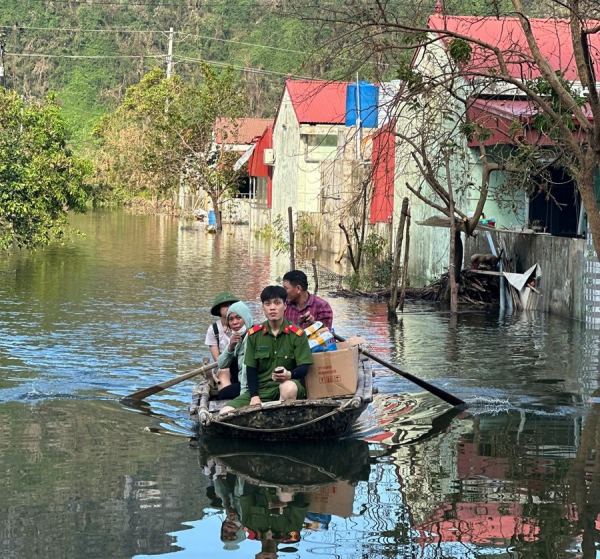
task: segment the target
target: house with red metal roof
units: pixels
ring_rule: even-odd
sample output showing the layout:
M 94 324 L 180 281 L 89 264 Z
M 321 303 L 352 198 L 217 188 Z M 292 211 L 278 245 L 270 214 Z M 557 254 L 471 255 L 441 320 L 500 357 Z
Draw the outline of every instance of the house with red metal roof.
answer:
M 317 228 L 314 242 L 319 248 L 337 254 L 346 244 L 345 236 L 339 226 L 340 222 L 353 219 L 348 213 L 349 202 L 358 195 L 365 182 L 370 179 L 373 146 L 387 150 L 389 156 L 394 144 L 373 139 L 377 123 L 377 101 L 369 101 L 372 111 L 365 106 L 353 111 L 355 97 L 363 95 L 371 100 L 376 98 L 375 92 L 370 98 L 367 88 L 372 94 L 378 87 L 364 83 L 331 82 L 287 79 L 272 131 L 272 147 L 264 151 L 264 160 L 272 169 L 270 187 L 268 182 L 263 201 L 269 209 L 271 222 L 281 218 L 287 223 L 288 207 L 291 207 L 296 219 L 301 216 Z M 382 222 L 385 228 L 391 228 L 391 201 L 393 197 L 393 173 L 382 165 L 377 176 L 380 194 L 373 205 L 367 209 L 371 224 Z M 251 215 L 251 226 L 256 222 Z
M 262 134 L 254 138 L 253 143 L 253 147 L 248 159 L 248 171 L 251 206 L 249 216 L 250 225 L 252 229 L 259 229 L 270 223 L 270 212 L 272 197 L 273 159 L 273 124 L 271 123 Z
M 252 146 L 255 138 L 261 136 L 265 131 L 268 126 L 272 125 L 273 119 L 257 118 L 247 118 L 229 119 L 217 119 L 214 126 L 215 136 L 215 142 L 219 145 L 223 145 L 225 149 L 235 151 L 242 153 Z
M 271 219 L 275 221 L 280 216 L 287 221 L 288 207 L 292 207 L 294 212 L 321 213 L 321 191 L 323 187 L 322 174 L 324 164 L 333 162 L 338 146 L 338 133 L 344 130 L 346 109 L 346 82 L 307 81 L 287 79 L 273 127 L 273 148 L 272 157 L 273 171 L 271 205 Z
M 225 222 L 236 223 L 248 223 L 249 219 L 251 200 L 255 193 L 251 187 L 251 181 L 247 163 L 255 146 L 255 142 L 273 123 L 272 119 L 244 117 L 232 120 L 219 118 L 215 121 L 214 132 L 215 143 L 220 146 L 223 150 L 236 152 L 241 156 L 237 164 L 237 168 L 242 170 L 239 180 L 238 192 L 235 197 L 224 197 L 221 204 L 220 211 Z
M 517 272 L 526 270 L 531 264 L 542 263 L 543 290 L 534 297 L 538 309 L 584 318 L 585 296 L 583 287 L 586 267 L 583 256 L 586 251 L 584 211 L 577 187 L 564 169 L 549 164 L 546 183 L 527 182 L 521 190 L 503 191 L 506 175 L 502 172 L 492 172 L 488 180 L 484 181 L 481 144 L 497 163 L 513 148 L 515 126 L 522 131 L 521 141 L 551 147 L 553 142 L 537 133 L 531 124 L 538 112 L 515 85 L 493 78 L 498 62 L 491 52 L 481 47 L 482 43 L 496 45 L 506 56 L 508 73 L 515 82 L 538 79 L 540 75 L 518 19 L 509 17 L 495 18 L 443 15 L 439 2 L 435 13 L 428 20 L 432 40 L 415 52 L 411 68 L 427 80 L 438 80 L 442 93 L 437 99 L 432 95 L 421 104 L 437 122 L 437 142 L 452 140 L 457 145 L 447 170 L 441 160 L 434 162 L 438 178 L 443 185 L 449 176 L 455 186 L 454 201 L 467 217 L 475 211 L 483 183 L 489 190 L 483 211 L 485 219 L 495 218 L 495 228 L 492 232 L 496 250 L 501 244 Z M 441 212 L 425 202 L 424 198 L 431 195 L 430 187 L 423 178 L 424 168 L 414 160 L 419 143 L 396 142 L 395 215 L 399 214 L 403 196 L 409 196 L 413 223 L 430 224 Z M 447 228 L 417 226 L 411 232 L 411 255 L 420 255 L 411 261 L 409 272 L 413 284 L 426 283 L 446 272 L 449 262 L 449 237 Z M 561 72 L 565 79 L 573 81 L 572 87 L 579 87 L 568 20 L 528 19 L 542 55 L 555 71 Z M 403 137 L 416 137 L 425 120 L 424 111 L 418 118 L 407 102 L 398 106 L 396 131 Z M 468 56 L 458 63 L 449 53 L 456 35 L 469 38 Z M 469 237 L 465 254 L 491 251 L 486 235 L 479 234 L 475 239 Z M 488 136 L 467 138 L 459 129 L 468 122 L 487 129 Z M 593 51 L 600 51 L 600 37 L 594 33 L 589 37 Z M 596 74 L 600 69 L 600 58 L 592 61 Z M 548 272 L 562 269 L 560 276 Z M 564 282 L 565 275 L 576 281 Z

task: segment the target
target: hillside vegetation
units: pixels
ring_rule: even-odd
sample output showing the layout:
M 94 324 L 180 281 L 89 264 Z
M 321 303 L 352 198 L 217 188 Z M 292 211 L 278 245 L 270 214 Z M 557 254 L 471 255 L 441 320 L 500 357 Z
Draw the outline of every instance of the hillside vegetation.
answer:
M 388 62 L 386 75 L 377 74 L 364 60 L 368 55 L 354 42 L 347 23 L 327 21 L 327 10 L 319 1 L 289 0 L 4 0 L 0 12 L 0 30 L 3 34 L 6 85 L 28 99 L 40 99 L 50 90 L 56 91 L 72 132 L 71 141 L 76 151 L 85 152 L 91 147 L 91 133 L 100 116 L 118 107 L 123 100 L 128 87 L 137 83 L 156 66 L 166 68 L 170 29 L 173 28 L 173 70 L 185 80 L 193 82 L 201 80 L 201 60 L 216 68 L 231 65 L 239 71 L 240 79 L 248 97 L 247 116 L 273 117 L 286 76 L 333 79 L 366 79 L 396 77 L 396 61 Z M 395 0 L 387 6 L 394 17 L 410 16 L 422 19 L 434 11 L 435 0 L 420 3 L 419 11 L 410 3 Z M 484 13 L 488 0 L 445 0 L 447 13 Z
M 50 90 L 57 91 L 67 120 L 71 126 L 73 146 L 80 152 L 90 147 L 92 129 L 101 115 L 116 108 L 123 100 L 127 87 L 135 84 L 155 66 L 166 68 L 170 28 L 173 28 L 173 68 L 183 79 L 193 82 L 201 79 L 200 61 L 204 60 L 217 68 L 232 64 L 238 70 L 248 96 L 249 116 L 273 116 L 286 76 L 332 77 L 335 67 L 314 62 L 324 58 L 311 50 L 323 36 L 323 29 L 284 14 L 286 8 L 269 1 L 241 0 L 210 0 L 206 2 L 183 0 L 97 0 L 81 1 L 59 0 L 4 0 L 0 16 L 5 46 L 4 61 L 7 86 L 27 98 L 40 98 Z

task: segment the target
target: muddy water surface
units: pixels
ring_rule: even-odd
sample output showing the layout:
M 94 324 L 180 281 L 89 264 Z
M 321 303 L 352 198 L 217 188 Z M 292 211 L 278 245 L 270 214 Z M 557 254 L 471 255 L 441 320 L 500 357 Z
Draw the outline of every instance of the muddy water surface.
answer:
M 203 344 L 212 298 L 225 288 L 245 299 L 260 319 L 259 293 L 264 285 L 279 281 L 287 264 L 240 225 L 214 237 L 198 226 L 163 217 L 131 216 L 118 212 L 97 212 L 73 220 L 86 237 L 34 253 L 17 252 L 0 263 L 0 496 L 0 556 L 9 558 L 202 557 L 296 557 L 553 558 L 596 557 L 600 525 L 600 469 L 596 453 L 600 416 L 598 393 L 599 335 L 578 323 L 545 315 L 500 316 L 497 311 L 460 313 L 456 321 L 427 305 L 411 305 L 397 325 L 388 324 L 384 303 L 331 297 L 337 331 L 343 335 L 359 333 L 369 340 L 370 350 L 468 401 L 470 409 L 459 415 L 445 413 L 448 407 L 386 369 L 376 368 L 377 398 L 360 421 L 353 439 L 336 444 L 287 447 L 206 446 L 191 440 L 192 426 L 186 414 L 191 384 L 186 382 L 151 398 L 144 409 L 121 406 L 120 397 L 197 367 L 207 352 Z

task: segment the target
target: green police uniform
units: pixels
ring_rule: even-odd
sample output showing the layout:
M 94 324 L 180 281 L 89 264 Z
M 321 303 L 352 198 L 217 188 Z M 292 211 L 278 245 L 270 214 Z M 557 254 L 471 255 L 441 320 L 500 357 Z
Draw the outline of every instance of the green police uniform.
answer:
M 250 532 L 252 539 L 263 540 L 270 529 L 271 533 L 271 538 L 280 542 L 299 542 L 304 522 L 309 507 L 309 503 L 303 494 L 297 493 L 293 496 L 292 501 L 277 507 L 278 499 L 273 488 L 255 487 L 249 494 L 245 494 L 240 498 L 241 518 L 244 527 Z
M 284 319 L 277 336 L 273 336 L 267 320 L 258 326 L 251 328 L 248 332 L 245 364 L 258 370 L 259 398 L 264 402 L 272 401 L 280 399 L 279 391 L 280 383 L 273 381 L 271 375 L 276 367 L 282 366 L 291 371 L 300 365 L 313 363 L 313 358 L 309 346 L 308 339 L 303 330 Z M 228 405 L 237 409 L 250 404 L 251 394 L 247 392 L 228 402 Z M 301 379 L 291 379 L 298 387 L 298 398 L 306 397 L 306 390 Z

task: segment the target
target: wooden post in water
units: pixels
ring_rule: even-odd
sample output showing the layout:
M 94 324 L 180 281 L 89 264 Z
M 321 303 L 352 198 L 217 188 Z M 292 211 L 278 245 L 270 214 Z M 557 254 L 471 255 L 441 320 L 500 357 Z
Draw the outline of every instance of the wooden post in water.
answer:
M 402 248 L 404 227 L 408 210 L 408 199 L 406 196 L 403 200 L 400 219 L 397 231 L 396 241 L 392 268 L 391 287 L 391 291 L 390 298 L 388 302 L 388 317 L 392 317 L 396 315 L 396 310 L 398 302 L 398 283 L 400 264 L 400 259 Z
M 318 276 L 316 263 L 314 258 L 312 258 L 312 264 L 314 279 L 314 287 L 313 294 L 315 295 L 317 294 L 319 285 L 318 280 Z
M 294 228 L 292 207 L 290 205 L 288 208 L 288 219 L 289 233 L 290 255 L 290 270 L 296 270 L 295 259 L 295 243 Z
M 410 230 L 411 216 L 408 210 L 406 220 L 406 229 L 405 238 L 404 259 L 401 284 L 401 293 L 398 306 L 400 311 L 403 312 L 405 299 L 407 282 L 408 272 L 409 251 L 410 237 Z

